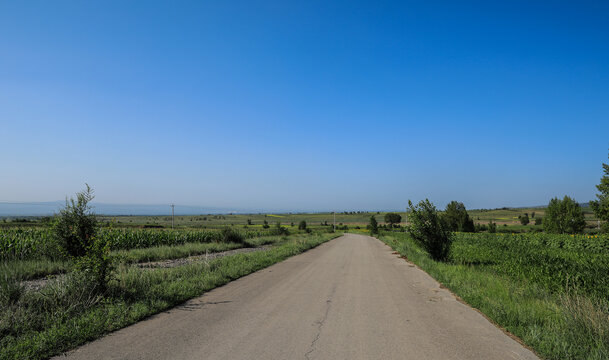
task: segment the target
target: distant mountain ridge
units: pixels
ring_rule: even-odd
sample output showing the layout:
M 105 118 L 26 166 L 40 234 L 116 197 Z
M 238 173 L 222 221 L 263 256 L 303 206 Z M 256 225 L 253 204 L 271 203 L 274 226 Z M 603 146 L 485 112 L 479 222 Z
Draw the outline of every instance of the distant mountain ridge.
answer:
M 48 216 L 59 212 L 65 205 L 65 201 L 53 201 L 49 202 L 0 202 L 0 217 L 31 216 Z M 98 203 L 91 203 L 94 212 L 99 215 L 170 215 L 172 210 L 169 204 L 120 204 Z M 230 213 L 246 213 L 259 212 L 251 210 L 182 205 L 175 204 L 175 215 L 223 214 Z

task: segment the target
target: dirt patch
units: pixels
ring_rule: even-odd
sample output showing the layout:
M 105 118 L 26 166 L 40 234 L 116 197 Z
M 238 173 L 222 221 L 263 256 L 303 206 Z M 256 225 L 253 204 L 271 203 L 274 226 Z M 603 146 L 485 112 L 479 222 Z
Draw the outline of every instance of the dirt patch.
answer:
M 243 248 L 226 251 L 193 256 L 182 258 L 159 261 L 133 264 L 133 265 L 143 269 L 170 268 L 181 266 L 200 261 L 208 261 L 214 259 L 237 254 L 269 250 L 272 246 L 268 245 L 266 246 L 251 248 Z M 65 277 L 67 274 L 61 274 L 59 275 L 53 275 L 38 279 L 22 281 L 21 284 L 25 291 L 39 291 L 43 288 L 48 285 L 50 281 L 59 279 Z
M 134 264 L 136 266 L 144 269 L 157 268 L 171 268 L 186 265 L 194 262 L 205 261 L 232 255 L 243 253 L 255 252 L 260 251 L 265 251 L 271 248 L 273 246 L 261 246 L 263 247 L 251 248 L 243 248 L 220 252 L 210 253 L 182 258 L 151 262 Z

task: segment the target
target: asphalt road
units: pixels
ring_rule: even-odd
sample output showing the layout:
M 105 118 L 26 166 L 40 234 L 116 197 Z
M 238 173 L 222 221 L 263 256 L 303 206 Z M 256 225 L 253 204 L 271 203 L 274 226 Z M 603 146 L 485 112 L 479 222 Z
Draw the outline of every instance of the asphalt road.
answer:
M 493 325 L 477 312 L 458 301 L 427 274 L 395 255 L 390 248 L 376 239 L 360 235 L 345 235 L 307 252 L 218 288 L 183 305 L 121 330 L 66 354 L 71 359 L 421 359 L 538 359 L 535 355 Z

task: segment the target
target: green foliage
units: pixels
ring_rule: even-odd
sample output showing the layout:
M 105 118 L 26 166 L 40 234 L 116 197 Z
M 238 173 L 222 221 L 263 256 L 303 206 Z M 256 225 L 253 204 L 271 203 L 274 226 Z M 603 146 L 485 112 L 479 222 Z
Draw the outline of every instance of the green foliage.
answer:
M 225 243 L 233 243 L 244 244 L 245 242 L 245 238 L 240 232 L 236 230 L 231 227 L 226 227 L 222 229 L 221 234 L 221 241 Z
M 446 261 L 448 257 L 452 240 L 451 232 L 443 220 L 439 215 L 434 205 L 427 199 L 419 202 L 415 207 L 409 199 L 408 205 L 409 209 L 408 218 L 411 224 L 409 228 L 409 232 L 413 239 L 436 261 Z
M 442 217 L 447 226 L 449 230 L 453 231 L 468 232 L 474 232 L 475 230 L 473 219 L 470 218 L 465 207 L 463 203 L 455 201 L 451 201 L 446 207 Z
M 85 190 L 77 193 L 77 199 L 66 200 L 66 207 L 62 209 L 57 217 L 53 226 L 53 231 L 56 238 L 63 250 L 71 257 L 79 257 L 85 255 L 88 249 L 92 243 L 97 229 L 97 220 L 88 204 L 94 197 L 92 190 L 87 183 Z
M 268 229 L 270 227 L 267 220 L 264 220 L 263 224 L 263 228 L 266 229 Z
M 375 235 L 378 234 L 378 223 L 374 215 L 373 214 L 370 218 L 370 222 L 368 226 L 371 235 Z
M 549 203 L 543 223 L 544 229 L 547 233 L 570 234 L 582 233 L 586 224 L 583 212 L 581 208 L 577 202 L 566 195 L 563 200 L 554 197 Z
M 478 309 L 503 328 L 517 336 L 544 358 L 550 360 L 609 359 L 609 300 L 603 287 L 607 282 L 603 273 L 607 274 L 607 268 L 598 263 L 588 267 L 584 264 L 599 256 L 608 256 L 609 237 L 572 235 L 528 234 L 517 235 L 501 234 L 456 234 L 451 253 L 452 262 L 433 262 L 411 237 L 395 233 L 388 233 L 380 239 L 421 268 L 473 307 Z M 545 248 L 553 250 L 537 258 L 537 253 Z M 521 247 L 533 247 L 532 251 L 520 254 Z M 592 274 L 587 271 L 597 267 L 598 271 Z M 564 257 L 568 265 L 561 266 Z M 545 261 L 549 258 L 550 262 L 546 268 Z M 589 278 L 590 283 L 581 287 Z
M 386 213 L 384 217 L 385 222 L 389 224 L 392 227 L 401 222 L 401 215 L 400 215 L 396 213 L 388 212 L 390 213 Z
M 201 243 L 224 242 L 224 237 L 221 230 L 198 230 L 194 231 L 186 230 L 151 229 L 106 229 L 97 230 L 96 237 L 108 242 L 111 250 L 118 250 L 139 249 L 160 246 L 180 245 L 190 243 Z M 58 245 L 52 229 L 0 229 L 0 260 L 25 260 L 42 259 L 61 260 L 69 256 Z M 274 231 L 264 230 L 243 230 L 239 233 L 246 239 L 272 235 Z
M 7 307 L 12 305 L 18 302 L 24 290 L 21 286 L 18 278 L 7 272 L 0 275 L 0 307 Z
M 525 214 L 518 217 L 520 221 L 521 225 L 528 225 L 530 221 L 528 214 L 529 213 L 525 213 Z
M 609 292 L 609 278 L 605 275 L 609 273 L 609 236 L 581 235 L 566 235 L 535 233 L 524 233 L 522 234 L 456 234 L 451 252 L 451 258 L 454 263 L 470 265 L 489 266 L 497 273 L 510 276 L 515 279 L 536 283 L 552 293 L 558 293 L 573 289 L 585 294 L 598 297 L 606 297 Z
M 305 220 L 301 220 L 298 226 L 298 229 L 301 230 L 306 230 L 307 228 L 307 224 Z
M 107 282 L 111 271 L 111 261 L 109 256 L 110 248 L 109 242 L 105 239 L 96 237 L 97 223 L 95 215 L 91 212 L 89 203 L 94 197 L 92 189 L 87 183 L 85 190 L 77 193 L 77 199 L 70 199 L 57 217 L 52 229 L 55 236 L 64 251 L 73 262 L 73 269 L 76 275 L 84 278 L 90 292 L 103 293 L 106 289 Z
M 600 184 L 596 186 L 599 192 L 596 196 L 597 196 L 597 200 L 590 202 L 590 205 L 593 210 L 595 214 L 600 220 L 604 222 L 602 226 L 603 232 L 609 232 L 609 164 L 602 163 L 604 174 L 601 179 Z
M 113 269 L 111 260 L 109 243 L 103 239 L 94 237 L 92 241 L 85 250 L 85 255 L 73 258 L 74 263 L 73 267 L 75 276 L 81 276 L 86 287 L 86 291 L 93 293 L 105 293 L 107 284 L 110 279 L 110 275 Z
M 275 227 L 274 231 L 274 235 L 289 235 L 289 230 L 285 227 L 281 226 L 281 222 L 277 221 Z
M 492 222 L 492 220 L 489 220 L 488 229 L 489 233 L 496 233 L 497 229 L 496 223 Z
M 536 226 L 537 225 L 542 225 L 543 223 L 543 218 L 541 217 L 536 217 L 534 222 Z

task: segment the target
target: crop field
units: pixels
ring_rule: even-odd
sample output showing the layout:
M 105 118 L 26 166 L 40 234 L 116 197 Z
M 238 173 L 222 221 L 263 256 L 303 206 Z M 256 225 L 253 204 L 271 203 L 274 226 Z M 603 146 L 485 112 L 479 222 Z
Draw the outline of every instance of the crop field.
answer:
M 334 223 L 334 214 L 330 212 L 319 212 L 321 213 L 227 214 L 175 215 L 173 225 L 175 229 L 189 229 L 193 230 L 214 229 L 220 229 L 229 226 L 237 226 L 245 229 L 256 230 L 262 230 L 265 220 L 270 227 L 278 223 L 291 229 L 296 229 L 300 221 L 306 221 L 309 228 L 326 228 Z M 476 224 L 486 225 L 491 221 L 497 224 L 499 231 L 508 232 L 517 232 L 538 231 L 542 229 L 542 225 L 535 225 L 535 217 L 542 219 L 545 215 L 545 207 L 526 208 L 476 209 L 467 211 Z M 171 215 L 139 216 L 120 216 L 98 215 L 101 227 L 108 228 L 172 229 L 172 219 Z M 364 227 L 370 222 L 370 217 L 374 215 L 380 224 L 385 224 L 384 217 L 387 212 L 365 211 L 351 211 L 347 212 L 336 212 L 336 226 L 346 225 L 351 228 L 358 227 Z M 20 228 L 27 229 L 48 227 L 51 218 L 29 217 L 31 218 L 5 218 L 0 223 L 0 228 L 9 229 Z M 594 231 L 598 225 L 597 220 L 590 208 L 582 207 L 587 224 L 587 231 Z M 531 223 L 525 226 L 521 225 L 518 217 L 526 213 L 529 215 Z M 397 211 L 403 220 L 402 225 L 407 220 L 407 214 L 403 211 Z
M 609 359 L 609 263 L 609 235 L 561 235 L 536 233 L 516 234 L 489 234 L 455 233 L 449 261 L 445 263 L 432 261 L 416 243 L 406 233 L 386 233 L 380 238 L 438 280 L 471 305 L 479 309 L 498 324 L 517 336 L 547 359 Z

